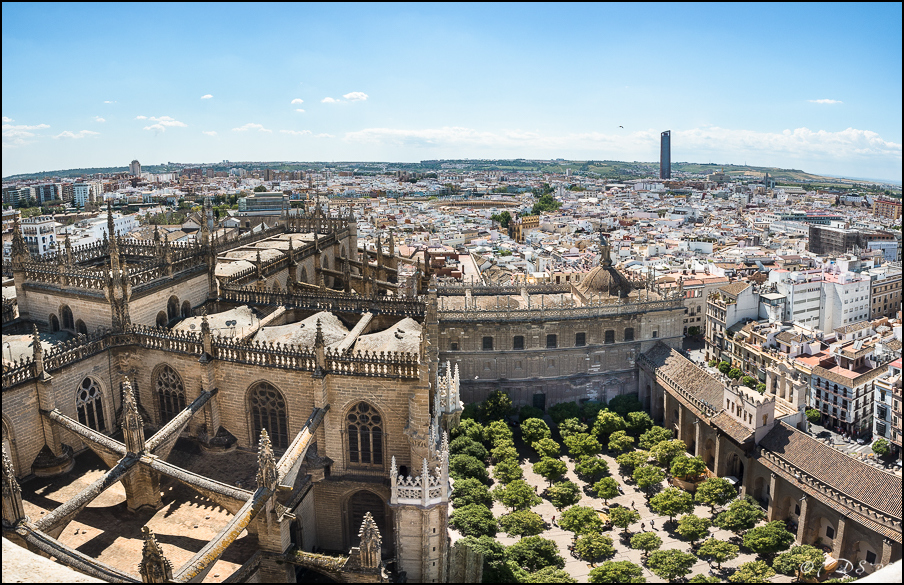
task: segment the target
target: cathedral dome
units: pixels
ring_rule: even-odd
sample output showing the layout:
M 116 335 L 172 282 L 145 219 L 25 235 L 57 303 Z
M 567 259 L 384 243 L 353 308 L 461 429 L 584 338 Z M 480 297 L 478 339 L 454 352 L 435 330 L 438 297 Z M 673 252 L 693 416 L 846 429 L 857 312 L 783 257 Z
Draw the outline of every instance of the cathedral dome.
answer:
M 597 296 L 599 295 L 628 298 L 635 290 L 625 277 L 616 269 L 611 266 L 599 266 L 591 270 L 580 282 L 576 287 L 582 294 Z

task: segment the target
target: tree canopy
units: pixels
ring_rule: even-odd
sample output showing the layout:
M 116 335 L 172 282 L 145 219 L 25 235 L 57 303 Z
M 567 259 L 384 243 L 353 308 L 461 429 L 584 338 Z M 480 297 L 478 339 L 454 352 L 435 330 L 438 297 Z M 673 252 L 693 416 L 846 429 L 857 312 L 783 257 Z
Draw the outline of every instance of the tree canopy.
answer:
M 563 568 L 565 564 L 564 560 L 558 553 L 558 546 L 554 541 L 537 536 L 524 537 L 506 549 L 506 554 L 508 559 L 513 561 L 524 570 L 535 572 L 547 567 Z
M 594 563 L 603 558 L 607 558 L 613 556 L 615 552 L 611 538 L 598 533 L 586 534 L 578 538 L 575 543 L 575 551 L 581 559 L 587 562 Z
M 577 459 L 588 456 L 594 456 L 600 453 L 601 446 L 596 437 L 586 433 L 578 433 L 570 435 L 564 437 L 563 440 L 571 456 Z
M 626 429 L 626 424 L 623 418 L 617 414 L 608 410 L 601 410 L 598 415 L 594 427 L 594 432 L 602 439 L 607 438 L 613 433 L 617 431 L 622 431 Z
M 601 498 L 608 506 L 608 500 L 617 497 L 619 494 L 617 480 L 611 477 L 605 477 L 595 483 L 593 487 L 597 494 L 597 497 Z
M 654 532 L 641 532 L 632 536 L 630 542 L 630 548 L 638 550 L 642 550 L 645 557 L 652 551 L 659 549 L 661 547 L 663 540 Z
M 544 438 L 534 442 L 531 446 L 535 450 L 541 458 L 546 457 L 558 457 L 561 449 L 560 444 L 550 438 Z
M 726 510 L 717 515 L 714 524 L 720 528 L 739 533 L 753 528 L 759 521 L 765 517 L 765 512 L 752 497 L 747 496 L 732 501 Z
M 517 510 L 499 517 L 499 525 L 502 530 L 510 536 L 516 536 L 520 537 L 537 535 L 545 530 L 545 523 L 539 514 L 530 510 Z
M 790 548 L 788 552 L 782 553 L 777 556 L 773 563 L 773 568 L 780 573 L 791 576 L 796 576 L 798 580 L 805 578 L 813 578 L 817 577 L 824 566 L 825 560 L 825 553 L 821 550 L 813 546 L 807 545 L 798 545 Z
M 599 533 L 603 526 L 602 521 L 597 513 L 593 508 L 586 506 L 572 506 L 563 512 L 558 522 L 559 526 L 564 529 L 579 535 L 582 534 Z
M 645 492 L 648 496 L 659 487 L 664 478 L 664 473 L 661 468 L 650 465 L 644 465 L 635 469 L 632 476 L 639 489 Z
M 595 456 L 584 456 L 579 458 L 575 466 L 576 473 L 584 478 L 592 481 L 608 472 L 608 463 L 602 458 Z
M 487 486 L 478 479 L 470 478 L 455 480 L 452 495 L 452 501 L 453 507 L 457 508 L 473 504 L 483 505 L 488 507 L 492 505 L 492 497 Z
M 589 583 L 645 583 L 646 581 L 643 575 L 643 571 L 641 567 L 629 561 L 607 561 L 592 569 L 589 574 Z
M 464 535 L 468 535 L 478 537 L 484 535 L 492 536 L 496 534 L 497 528 L 497 523 L 490 509 L 485 506 L 476 504 L 472 504 L 457 508 L 452 512 L 450 524 Z
M 636 393 L 620 395 L 608 402 L 607 408 L 623 418 L 627 417 L 630 412 L 636 412 L 643 411 L 643 405 L 638 399 Z
M 616 460 L 623 472 L 628 474 L 632 473 L 637 468 L 646 464 L 650 457 L 649 451 L 637 450 L 617 455 Z
M 499 482 L 503 484 L 507 484 L 515 480 L 523 478 L 523 471 L 517 460 L 507 459 L 496 464 L 493 469 L 493 477 Z
M 561 478 L 567 471 L 567 465 L 562 461 L 548 457 L 546 457 L 533 464 L 532 469 L 534 472 L 543 477 L 548 481 L 550 486 Z
M 744 535 L 744 546 L 757 553 L 763 558 L 770 559 L 777 553 L 788 548 L 794 543 L 796 536 L 786 529 L 784 521 L 777 520 L 761 526 L 755 527 L 747 531 Z
M 669 521 L 672 522 L 675 516 L 682 514 L 688 514 L 692 512 L 694 507 L 693 501 L 693 497 L 690 493 L 675 487 L 669 487 L 651 498 L 649 505 L 655 513 L 669 517 Z
M 628 450 L 634 444 L 634 438 L 630 436 L 624 431 L 614 431 L 609 438 L 608 447 L 610 451 L 621 452 Z
M 625 418 L 628 432 L 635 437 L 639 436 L 649 430 L 654 426 L 654 422 L 647 412 L 639 411 L 632 411 L 634 412 L 629 412 Z
M 679 455 L 672 460 L 670 468 L 672 476 L 683 479 L 687 481 L 695 481 L 706 469 L 706 463 L 699 457 L 689 457 L 685 455 Z
M 769 565 L 762 561 L 754 561 L 741 564 L 733 574 L 727 579 L 733 583 L 766 583 L 777 573 Z
M 680 518 L 676 530 L 680 535 L 694 543 L 708 535 L 711 525 L 711 521 L 705 518 L 701 518 L 693 514 L 689 513 Z
M 556 509 L 560 510 L 578 503 L 581 498 L 581 490 L 579 486 L 573 482 L 569 481 L 561 481 L 548 488 L 547 491 L 550 501 Z
M 454 479 L 475 478 L 485 483 L 489 483 L 489 479 L 487 469 L 484 463 L 471 455 L 460 454 L 451 456 L 449 460 L 449 464 L 450 474 Z
M 573 435 L 587 432 L 588 428 L 586 424 L 582 422 L 577 418 L 570 418 L 558 423 L 558 429 L 563 441 L 568 437 Z
M 721 564 L 737 557 L 739 553 L 739 547 L 729 542 L 714 538 L 709 538 L 700 545 L 696 552 L 697 556 L 711 564 L 715 562 L 718 568 L 721 568 Z
M 494 498 L 507 508 L 514 510 L 526 509 L 539 504 L 542 502 L 541 498 L 536 494 L 535 490 L 529 483 L 522 479 L 516 479 L 505 485 L 496 486 L 493 490 L 493 494 Z
M 610 508 L 609 519 L 612 524 L 617 527 L 623 528 L 626 534 L 629 526 L 639 521 L 640 517 L 638 512 L 629 508 L 623 507 Z
M 551 432 L 547 424 L 542 420 L 538 418 L 527 418 L 521 425 L 522 436 L 525 443 L 532 444 L 542 439 L 551 437 Z
M 647 566 L 653 573 L 662 578 L 670 581 L 689 574 L 697 559 L 694 555 L 674 549 L 652 551 L 647 557 Z
M 479 415 L 483 420 L 487 422 L 503 420 L 511 414 L 512 408 L 511 398 L 503 391 L 497 389 L 490 393 L 486 400 L 484 400 L 479 409 Z
M 695 498 L 697 502 L 710 506 L 711 513 L 715 513 L 716 506 L 723 506 L 729 503 L 737 497 L 737 491 L 731 483 L 724 478 L 712 477 L 698 485 L 695 494 Z
M 662 427 L 654 426 L 641 434 L 639 442 L 639 448 L 646 450 L 650 450 L 659 443 L 663 441 L 667 441 L 672 439 L 672 432 Z
M 683 441 L 674 438 L 674 440 L 664 441 L 659 443 L 651 450 L 651 454 L 658 462 L 661 467 L 665 468 L 669 468 L 673 459 L 680 455 L 685 454 L 687 447 Z
M 549 408 L 548 412 L 550 416 L 557 425 L 561 425 L 562 422 L 568 419 L 577 419 L 580 415 L 580 406 L 575 402 L 567 402 L 559 403 Z

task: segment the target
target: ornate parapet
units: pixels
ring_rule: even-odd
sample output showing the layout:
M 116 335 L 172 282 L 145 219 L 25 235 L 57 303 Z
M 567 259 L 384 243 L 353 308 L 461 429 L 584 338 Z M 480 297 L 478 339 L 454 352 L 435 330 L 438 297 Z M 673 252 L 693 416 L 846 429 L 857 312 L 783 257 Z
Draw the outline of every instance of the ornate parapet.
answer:
M 447 503 L 451 492 L 450 488 L 448 470 L 448 451 L 444 450 L 440 457 L 440 465 L 430 471 L 427 459 L 422 459 L 422 465 L 421 474 L 417 476 L 399 477 L 394 455 L 390 473 L 390 486 L 391 490 L 390 505 L 413 505 L 425 508 Z
M 446 309 L 441 306 L 439 310 L 439 318 L 441 322 L 472 322 L 525 321 L 559 319 L 586 319 L 624 316 L 677 309 L 682 307 L 681 299 L 657 300 L 656 301 L 625 303 L 593 303 L 581 305 L 547 307 L 543 305 L 517 309 L 497 308 L 484 309 L 477 306 L 469 306 L 465 309 Z

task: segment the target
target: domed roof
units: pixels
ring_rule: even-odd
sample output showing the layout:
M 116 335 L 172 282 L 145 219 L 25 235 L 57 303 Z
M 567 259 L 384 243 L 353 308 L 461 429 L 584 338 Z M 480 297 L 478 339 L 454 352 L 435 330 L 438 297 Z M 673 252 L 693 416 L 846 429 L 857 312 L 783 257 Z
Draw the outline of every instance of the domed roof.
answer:
M 620 297 L 626 298 L 635 290 L 624 276 L 616 269 L 611 266 L 599 266 L 592 269 L 580 282 L 576 287 L 583 295 L 607 295 L 613 297 Z

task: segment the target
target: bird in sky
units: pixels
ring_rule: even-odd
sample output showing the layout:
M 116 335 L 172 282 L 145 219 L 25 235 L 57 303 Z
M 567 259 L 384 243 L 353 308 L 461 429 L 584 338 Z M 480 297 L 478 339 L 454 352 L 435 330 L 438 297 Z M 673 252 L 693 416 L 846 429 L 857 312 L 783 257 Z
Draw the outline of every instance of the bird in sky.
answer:
M 623 126 L 619 126 L 619 128 L 623 128 Z

